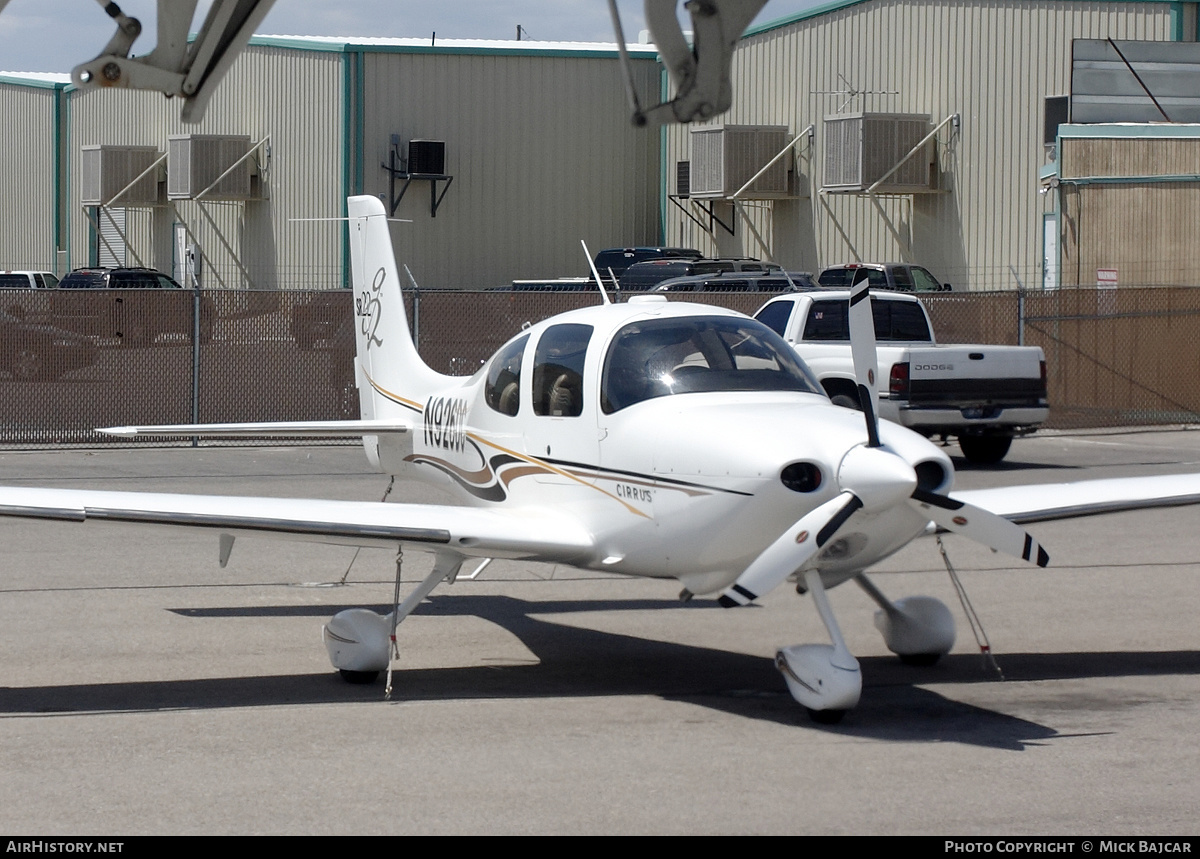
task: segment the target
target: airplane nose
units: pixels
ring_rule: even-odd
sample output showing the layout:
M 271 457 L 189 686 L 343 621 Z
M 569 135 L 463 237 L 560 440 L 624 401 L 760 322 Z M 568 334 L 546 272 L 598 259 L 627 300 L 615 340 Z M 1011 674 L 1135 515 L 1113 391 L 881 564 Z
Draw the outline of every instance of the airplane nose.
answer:
M 901 457 L 883 448 L 858 445 L 847 452 L 838 468 L 838 481 L 842 489 L 851 491 L 858 497 L 866 511 L 877 511 L 902 502 L 911 496 L 917 485 L 917 475 L 912 466 Z

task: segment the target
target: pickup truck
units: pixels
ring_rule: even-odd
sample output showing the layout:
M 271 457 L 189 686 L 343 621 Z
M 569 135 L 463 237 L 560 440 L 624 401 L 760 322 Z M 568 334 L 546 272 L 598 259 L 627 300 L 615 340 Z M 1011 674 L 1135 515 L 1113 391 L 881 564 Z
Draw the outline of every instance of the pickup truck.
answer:
M 1044 356 L 1040 348 L 996 345 L 940 345 L 935 342 L 927 312 L 913 295 L 871 291 L 879 368 L 876 373 L 880 416 L 927 436 L 956 437 L 964 457 L 972 463 L 993 464 L 1005 458 L 1014 437 L 1032 432 L 1049 417 Z M 835 404 L 858 409 L 848 324 L 849 290 L 821 290 L 786 294 L 769 300 L 754 316 L 781 335 L 811 369 Z

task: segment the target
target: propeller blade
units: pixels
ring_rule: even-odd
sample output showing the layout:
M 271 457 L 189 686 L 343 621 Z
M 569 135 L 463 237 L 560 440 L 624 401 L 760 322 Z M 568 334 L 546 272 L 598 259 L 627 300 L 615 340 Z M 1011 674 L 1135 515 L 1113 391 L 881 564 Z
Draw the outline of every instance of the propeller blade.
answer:
M 872 307 L 868 285 L 870 268 L 857 268 L 851 287 L 848 316 L 852 355 L 860 406 L 865 416 L 869 447 L 880 447 L 878 427 L 878 396 L 876 386 L 876 377 L 878 362 Z
M 753 561 L 731 586 L 722 593 L 718 602 L 725 607 L 745 605 L 776 587 L 820 551 L 852 514 L 862 506 L 862 502 L 853 493 L 845 491 L 806 514 L 785 532 Z
M 945 496 L 917 489 L 911 497 L 921 511 L 942 528 L 966 536 L 995 550 L 1005 553 L 1041 567 L 1048 566 L 1049 554 L 1025 529 L 1002 517 L 982 508 Z

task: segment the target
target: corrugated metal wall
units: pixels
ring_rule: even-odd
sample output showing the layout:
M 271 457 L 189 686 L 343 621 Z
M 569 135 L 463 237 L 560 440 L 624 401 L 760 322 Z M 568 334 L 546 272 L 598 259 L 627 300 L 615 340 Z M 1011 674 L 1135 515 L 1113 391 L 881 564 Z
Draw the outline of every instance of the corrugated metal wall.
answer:
M 290 218 L 343 216 L 342 123 L 343 59 L 341 54 L 252 46 L 237 60 L 215 94 L 201 124 L 183 125 L 178 103 L 151 92 L 113 91 L 70 94 L 71 177 L 80 177 L 80 147 L 91 144 L 154 145 L 166 153 L 169 136 L 189 134 L 248 135 L 253 142 L 271 136 L 264 183 L 270 199 L 243 203 L 206 203 L 205 208 L 217 226 L 211 226 L 194 201 L 177 202 L 178 214 L 193 232 L 213 266 L 203 274 L 205 286 L 250 286 L 232 256 L 237 255 L 256 288 L 341 286 L 342 277 L 342 227 L 336 223 L 292 223 Z M 129 265 L 137 264 L 133 252 L 143 264 L 170 273 L 174 259 L 173 224 L 179 219 L 170 207 L 128 210 Z M 70 188 L 70 243 L 72 268 L 88 264 L 88 221 L 80 209 L 77 178 Z M 222 245 L 218 231 L 230 245 L 233 255 Z
M 633 128 L 618 61 L 614 58 L 488 54 L 370 53 L 365 55 L 364 192 L 386 195 L 389 175 L 379 165 L 387 163 L 392 134 L 398 135 L 403 149 L 414 138 L 443 140 L 446 145 L 446 172 L 455 178 L 434 218 L 430 216 L 429 182 L 414 182 L 394 215 L 414 222 L 393 227 L 397 258 L 408 263 L 421 286 L 478 288 L 506 284 L 514 279 L 585 275 L 588 267 L 578 243 L 583 238 L 594 253 L 603 247 L 658 243 L 659 136 L 654 130 Z M 642 101 L 657 100 L 660 83 L 657 62 L 632 60 Z
M 1043 97 L 1068 93 L 1072 38 L 1169 39 L 1173 36 L 1171 3 L 985 1 L 981 2 L 910 2 L 877 0 L 843 8 L 744 39 L 733 60 L 734 106 L 722 121 L 749 124 L 788 124 L 794 135 L 812 122 L 818 127 L 814 147 L 799 145 L 799 165 L 813 193 L 809 198 L 753 207 L 755 222 L 776 260 L 794 268 L 811 270 L 846 261 L 908 260 L 928 266 L 941 280 L 972 289 L 1013 288 L 1012 267 L 1026 285 L 1040 284 L 1043 200 L 1038 193 L 1038 170 L 1044 162 L 1042 139 Z M 820 195 L 822 119 L 841 110 L 931 114 L 935 124 L 954 112 L 962 115 L 959 131 L 942 130 L 937 143 L 943 193 L 876 199 L 846 195 Z M 703 232 L 672 208 L 668 210 L 668 239 L 707 248 Z M 670 129 L 667 164 L 687 159 L 687 129 Z M 723 249 L 762 255 L 749 231 L 740 226 L 737 238 L 722 237 Z
M 6 116 L 6 128 L 0 153 L 0 269 L 55 271 L 54 223 L 55 219 L 55 116 L 59 94 L 53 87 L 0 83 L 0 115 Z

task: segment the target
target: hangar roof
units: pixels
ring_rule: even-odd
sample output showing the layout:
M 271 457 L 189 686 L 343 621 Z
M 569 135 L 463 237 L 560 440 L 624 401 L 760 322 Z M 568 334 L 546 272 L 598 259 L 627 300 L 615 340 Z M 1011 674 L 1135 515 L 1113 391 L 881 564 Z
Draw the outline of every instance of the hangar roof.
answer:
M 743 35 L 743 38 L 782 28 L 794 23 L 813 18 L 872 1 L 873 0 L 834 0 L 795 13 L 748 28 Z M 1169 0 L 1127 0 L 1127 2 L 1158 2 L 1165 3 Z M 1126 2 L 1126 0 L 1108 0 L 1113 3 Z
M 69 74 L 62 73 L 16 72 L 0 71 L 0 83 L 50 88 L 70 84 L 71 79 Z
M 254 35 L 250 41 L 250 45 L 339 52 L 361 51 L 403 53 L 518 55 L 617 57 L 619 52 L 617 43 L 516 40 L 450 39 L 331 36 Z M 630 44 L 626 46 L 632 57 L 651 60 L 658 56 L 655 45 Z

